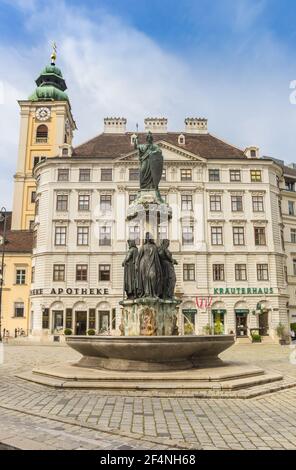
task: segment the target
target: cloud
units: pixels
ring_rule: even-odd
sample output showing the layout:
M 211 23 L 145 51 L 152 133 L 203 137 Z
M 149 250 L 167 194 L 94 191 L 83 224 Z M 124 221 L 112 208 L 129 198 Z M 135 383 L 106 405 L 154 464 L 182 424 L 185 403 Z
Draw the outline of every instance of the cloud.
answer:
M 101 132 L 103 127 L 103 117 L 109 115 L 127 116 L 129 129 L 135 129 L 136 122 L 143 128 L 143 118 L 153 115 L 163 115 L 169 118 L 169 128 L 173 130 L 183 130 L 185 116 L 191 115 L 208 117 L 210 131 L 242 148 L 251 144 L 259 145 L 263 154 L 269 154 L 287 160 L 294 159 L 296 144 L 295 132 L 296 120 L 296 106 L 292 106 L 289 101 L 291 79 L 296 79 L 295 65 L 281 44 L 267 31 L 259 36 L 252 31 L 252 26 L 260 15 L 265 2 L 259 2 L 257 8 L 246 12 L 246 1 L 240 1 L 236 16 L 236 27 L 241 28 L 246 13 L 246 24 L 251 32 L 244 30 L 244 43 L 234 44 L 231 53 L 221 56 L 213 50 L 211 54 L 201 41 L 195 52 L 177 54 L 164 48 L 150 37 L 116 16 L 100 8 L 89 11 L 85 8 L 78 9 L 66 3 L 48 0 L 40 11 L 32 2 L 25 14 L 25 23 L 28 34 L 35 34 L 38 39 L 32 46 L 25 44 L 17 49 L 0 47 L 1 60 L 5 65 L 1 72 L 5 90 L 5 103 L 0 106 L 0 122 L 3 139 L 0 154 L 1 175 L 6 181 L 4 199 L 9 207 L 12 189 L 11 178 L 16 166 L 19 121 L 16 100 L 26 98 L 34 89 L 34 80 L 41 69 L 49 60 L 51 42 L 55 40 L 59 46 L 57 64 L 61 67 L 67 83 L 73 113 L 79 129 L 74 140 L 77 144 Z M 25 8 L 25 2 L 18 2 L 20 8 Z

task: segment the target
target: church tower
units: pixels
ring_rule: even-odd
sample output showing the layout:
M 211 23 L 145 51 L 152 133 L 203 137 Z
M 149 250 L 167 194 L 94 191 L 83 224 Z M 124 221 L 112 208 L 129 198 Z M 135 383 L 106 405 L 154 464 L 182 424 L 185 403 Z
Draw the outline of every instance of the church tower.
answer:
M 41 161 L 47 158 L 61 155 L 71 157 L 73 132 L 77 128 L 72 115 L 70 101 L 65 91 L 67 87 L 61 71 L 55 64 L 56 60 L 56 46 L 54 45 L 50 64 L 43 69 L 36 81 L 37 87 L 32 95 L 26 100 L 19 101 L 20 111 L 20 132 L 18 154 L 17 169 L 14 179 L 14 191 L 13 208 L 12 229 L 30 229 L 33 225 L 35 210 L 36 187 L 33 175 L 34 167 Z

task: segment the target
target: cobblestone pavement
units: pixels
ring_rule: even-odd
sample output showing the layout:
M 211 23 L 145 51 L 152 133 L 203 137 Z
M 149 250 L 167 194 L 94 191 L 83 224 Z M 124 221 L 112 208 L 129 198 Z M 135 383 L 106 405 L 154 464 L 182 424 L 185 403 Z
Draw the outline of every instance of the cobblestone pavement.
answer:
M 296 449 L 296 420 L 294 411 L 296 406 L 296 387 L 286 390 L 246 400 L 238 399 L 220 399 L 133 397 L 126 394 L 109 392 L 107 396 L 102 392 L 94 390 L 66 390 L 49 388 L 16 378 L 14 374 L 30 370 L 35 366 L 77 360 L 80 355 L 67 347 L 60 346 L 6 345 L 4 349 L 4 362 L 0 367 L 0 443 L 18 448 L 35 449 L 125 449 L 129 448 L 144 449 Z M 223 354 L 223 359 L 234 363 L 250 363 L 270 370 L 279 371 L 284 375 L 296 377 L 296 364 L 291 363 L 290 356 L 295 351 L 289 348 L 271 344 L 243 344 L 234 346 Z

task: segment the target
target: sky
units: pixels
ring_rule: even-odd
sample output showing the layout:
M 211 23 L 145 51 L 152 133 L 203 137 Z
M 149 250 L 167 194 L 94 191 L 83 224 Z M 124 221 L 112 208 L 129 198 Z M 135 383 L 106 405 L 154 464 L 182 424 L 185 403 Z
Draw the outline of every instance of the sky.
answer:
M 145 116 L 164 116 L 168 118 L 168 129 L 174 131 L 184 130 L 184 117 L 207 117 L 209 132 L 242 149 L 253 144 L 260 148 L 260 153 L 290 162 L 296 162 L 296 58 L 295 49 L 296 37 L 295 0 L 146 0 L 0 0 L 0 206 L 12 207 L 13 180 L 16 164 L 19 133 L 19 109 L 17 100 L 26 99 L 35 89 L 34 81 L 43 67 L 50 62 L 51 42 L 56 41 L 58 49 L 57 65 L 61 68 L 67 83 L 72 109 L 78 128 L 74 141 L 74 146 L 102 132 L 104 116 L 123 116 L 128 119 L 128 130 L 135 130 L 137 122 L 141 131 Z

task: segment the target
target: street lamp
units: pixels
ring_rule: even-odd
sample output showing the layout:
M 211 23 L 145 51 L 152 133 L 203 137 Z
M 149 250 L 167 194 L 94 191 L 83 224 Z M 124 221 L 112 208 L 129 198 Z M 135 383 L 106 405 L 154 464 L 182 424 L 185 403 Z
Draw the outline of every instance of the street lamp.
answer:
M 4 279 L 4 262 L 5 254 L 6 234 L 7 212 L 5 208 L 3 206 L 0 211 L 0 223 L 3 222 L 3 230 L 1 238 L 0 236 L 1 256 L 1 262 L 0 283 L 0 342 L 2 342 L 2 295 Z

